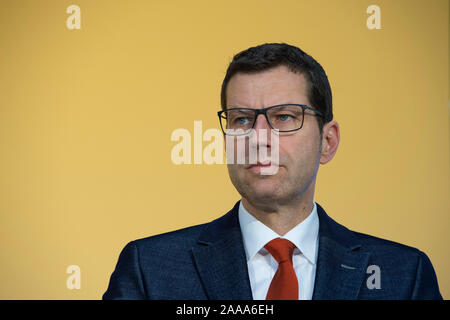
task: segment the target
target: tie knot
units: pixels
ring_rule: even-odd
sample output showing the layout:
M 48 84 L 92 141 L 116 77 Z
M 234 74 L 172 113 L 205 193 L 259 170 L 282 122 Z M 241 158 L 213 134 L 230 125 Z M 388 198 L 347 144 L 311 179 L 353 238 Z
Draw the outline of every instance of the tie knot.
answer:
M 292 258 L 293 252 L 296 246 L 290 241 L 286 239 L 278 238 L 277 238 L 265 244 L 265 247 L 269 252 L 275 259 L 279 264 L 282 262 L 288 261 L 292 261 Z

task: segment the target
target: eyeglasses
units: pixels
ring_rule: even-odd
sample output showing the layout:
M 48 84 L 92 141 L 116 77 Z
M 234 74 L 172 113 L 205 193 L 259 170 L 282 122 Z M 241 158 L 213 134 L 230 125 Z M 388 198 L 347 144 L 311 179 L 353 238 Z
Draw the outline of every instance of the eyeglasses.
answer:
M 236 136 L 249 134 L 255 125 L 257 117 L 260 113 L 264 115 L 270 127 L 277 132 L 289 132 L 296 131 L 302 128 L 304 120 L 305 110 L 311 110 L 317 115 L 322 117 L 324 115 L 321 112 L 308 106 L 300 104 L 282 104 L 261 109 L 245 108 L 232 108 L 219 111 L 218 116 L 223 134 Z

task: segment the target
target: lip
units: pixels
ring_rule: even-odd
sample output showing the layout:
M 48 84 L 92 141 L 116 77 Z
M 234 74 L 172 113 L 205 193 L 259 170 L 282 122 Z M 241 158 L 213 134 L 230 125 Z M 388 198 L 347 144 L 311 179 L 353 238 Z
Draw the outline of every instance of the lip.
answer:
M 276 164 L 274 163 L 272 164 L 271 162 L 263 164 L 264 163 L 257 162 L 259 163 L 253 164 L 251 165 L 246 168 L 248 170 L 255 173 L 261 173 L 262 168 L 263 169 L 267 169 L 276 166 Z
M 264 168 L 272 166 L 271 165 L 271 163 L 270 162 L 266 164 L 265 164 L 258 162 L 257 164 L 253 164 L 248 167 L 248 169 L 250 169 L 256 167 Z

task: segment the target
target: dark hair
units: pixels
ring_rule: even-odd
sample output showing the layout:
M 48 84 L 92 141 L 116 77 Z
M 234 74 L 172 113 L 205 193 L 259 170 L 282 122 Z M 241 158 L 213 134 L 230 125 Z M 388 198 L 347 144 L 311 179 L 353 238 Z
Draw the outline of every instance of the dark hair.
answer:
M 228 68 L 222 84 L 221 93 L 221 106 L 223 110 L 227 107 L 226 93 L 227 85 L 231 78 L 237 73 L 258 73 L 276 67 L 283 65 L 287 67 L 293 72 L 305 75 L 308 85 L 308 91 L 307 95 L 312 107 L 320 111 L 324 117 L 317 116 L 320 132 L 321 134 L 323 125 L 333 119 L 332 106 L 332 95 L 330 85 L 326 73 L 319 63 L 309 55 L 297 47 L 282 43 L 267 43 L 261 45 L 249 48 L 235 55 Z

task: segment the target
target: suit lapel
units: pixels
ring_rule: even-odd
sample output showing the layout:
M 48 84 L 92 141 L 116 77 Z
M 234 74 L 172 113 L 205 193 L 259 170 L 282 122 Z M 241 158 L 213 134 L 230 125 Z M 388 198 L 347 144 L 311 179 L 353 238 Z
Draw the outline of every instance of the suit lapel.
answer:
M 197 243 L 192 249 L 192 254 L 201 280 L 209 299 L 218 300 L 252 300 L 252 295 L 244 247 L 238 219 L 239 202 L 237 202 L 233 209 L 222 217 L 208 224 L 202 233 Z M 359 291 L 365 279 L 370 254 L 361 252 L 359 244 L 353 232 L 332 220 L 325 212 L 321 206 L 317 204 L 317 208 L 319 219 L 319 241 L 318 256 L 314 290 L 312 300 L 357 299 Z
M 192 248 L 192 252 L 196 266 L 206 292 L 209 299 L 216 300 L 251 300 L 252 296 L 244 247 L 238 219 L 238 212 L 239 202 L 237 202 L 233 209 L 224 216 L 210 223 L 201 235 L 196 245 Z
M 313 299 L 318 300 L 341 299 L 339 300 L 353 299 L 357 299 L 358 294 L 366 275 L 366 271 L 370 254 L 360 252 L 361 246 L 351 231 L 329 218 L 321 206 L 317 204 L 319 219 L 319 244 L 317 266 Z

